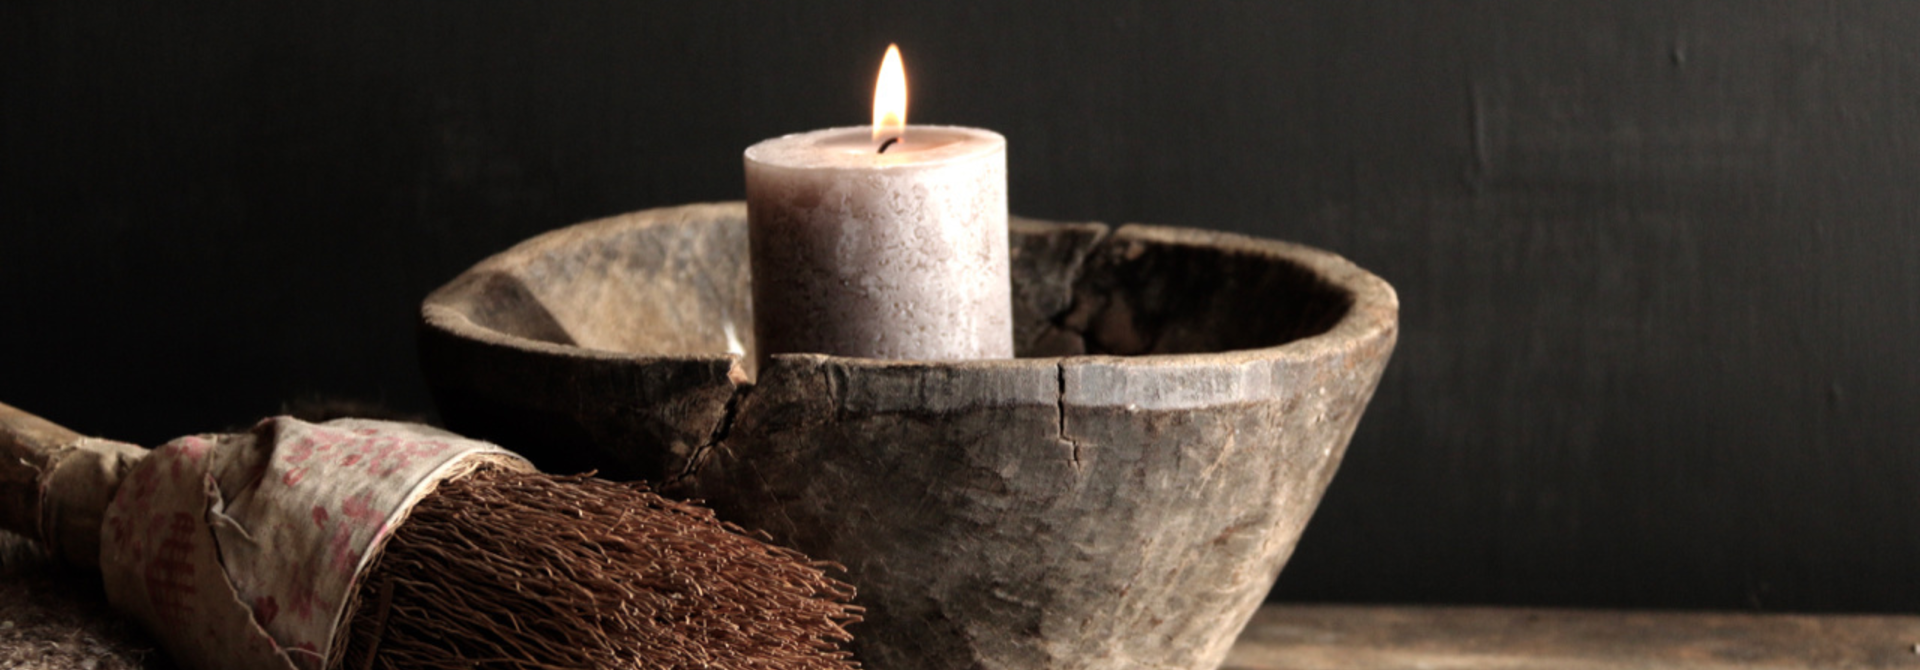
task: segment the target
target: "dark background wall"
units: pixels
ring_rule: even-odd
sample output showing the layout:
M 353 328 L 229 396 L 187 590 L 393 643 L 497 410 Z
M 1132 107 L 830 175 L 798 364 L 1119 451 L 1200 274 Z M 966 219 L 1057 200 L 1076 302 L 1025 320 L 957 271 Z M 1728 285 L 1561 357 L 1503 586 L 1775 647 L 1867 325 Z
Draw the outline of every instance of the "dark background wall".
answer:
M 468 264 L 542 230 L 626 210 L 741 197 L 740 150 L 774 134 L 864 122 L 875 64 L 888 40 L 905 49 L 917 121 L 985 126 L 1008 135 L 1013 209 L 1037 217 L 1198 225 L 1296 240 L 1342 252 L 1396 284 L 1404 301 L 1402 345 L 1340 474 L 1275 594 L 1290 599 L 1820 610 L 1910 610 L 1920 607 L 1920 357 L 1920 69 L 1920 2 L 1703 0 L 1138 2 L 1104 0 L 895 2 L 61 2 L 22 0 L 0 5 L 0 398 L 88 432 L 147 442 L 249 422 L 302 395 L 346 396 L 430 412 L 412 348 L 417 300 Z

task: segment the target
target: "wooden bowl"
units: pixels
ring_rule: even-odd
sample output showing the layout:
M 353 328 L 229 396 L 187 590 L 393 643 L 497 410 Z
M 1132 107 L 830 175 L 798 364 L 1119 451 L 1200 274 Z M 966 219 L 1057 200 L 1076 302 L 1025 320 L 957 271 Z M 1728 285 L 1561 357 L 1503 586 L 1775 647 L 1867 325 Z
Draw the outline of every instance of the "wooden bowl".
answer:
M 778 355 L 754 371 L 744 204 L 724 203 L 649 210 L 551 231 L 483 261 L 428 297 L 423 307 L 422 360 L 444 418 L 454 430 L 508 444 L 548 470 L 598 468 L 606 476 L 654 479 L 670 492 L 705 499 L 725 517 L 846 568 L 869 617 L 854 627 L 856 654 L 872 668 L 1214 668 L 1264 597 L 1330 480 L 1393 349 L 1398 301 L 1390 285 L 1336 255 L 1294 244 L 1191 229 L 1013 221 L 1011 233 L 1018 359 L 968 362 L 885 361 L 814 355 Z

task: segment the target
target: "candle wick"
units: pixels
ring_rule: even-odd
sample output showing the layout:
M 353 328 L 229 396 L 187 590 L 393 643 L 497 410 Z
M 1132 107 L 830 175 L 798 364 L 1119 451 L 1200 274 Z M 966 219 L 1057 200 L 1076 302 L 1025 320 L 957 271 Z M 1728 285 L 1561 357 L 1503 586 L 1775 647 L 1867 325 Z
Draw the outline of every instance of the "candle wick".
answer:
M 883 153 L 891 146 L 900 140 L 899 136 L 898 137 L 890 138 L 879 147 L 877 153 Z

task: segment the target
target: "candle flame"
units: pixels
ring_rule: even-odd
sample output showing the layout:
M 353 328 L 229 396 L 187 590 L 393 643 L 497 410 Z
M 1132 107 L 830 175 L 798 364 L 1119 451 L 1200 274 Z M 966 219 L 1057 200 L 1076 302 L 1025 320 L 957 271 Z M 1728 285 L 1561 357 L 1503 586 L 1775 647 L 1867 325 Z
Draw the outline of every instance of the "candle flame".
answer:
M 902 137 L 906 126 L 907 89 L 903 65 L 897 45 L 890 44 L 883 59 L 875 89 L 872 129 L 872 139 L 877 142 L 885 139 Z

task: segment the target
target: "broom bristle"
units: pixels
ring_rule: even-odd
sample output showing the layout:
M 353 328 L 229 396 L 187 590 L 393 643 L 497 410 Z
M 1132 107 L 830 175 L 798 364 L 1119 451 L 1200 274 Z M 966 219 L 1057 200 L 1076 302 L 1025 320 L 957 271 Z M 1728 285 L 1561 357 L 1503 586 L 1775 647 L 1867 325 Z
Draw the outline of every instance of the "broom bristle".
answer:
M 748 537 L 737 527 L 717 521 L 709 509 L 665 499 L 636 484 L 487 468 L 446 483 L 418 504 L 393 535 L 361 583 L 358 606 L 333 667 L 345 670 L 372 668 L 562 668 L 615 667 L 797 670 L 857 668 L 841 645 L 851 639 L 844 627 L 860 619 L 851 586 L 826 576 L 825 564 Z

